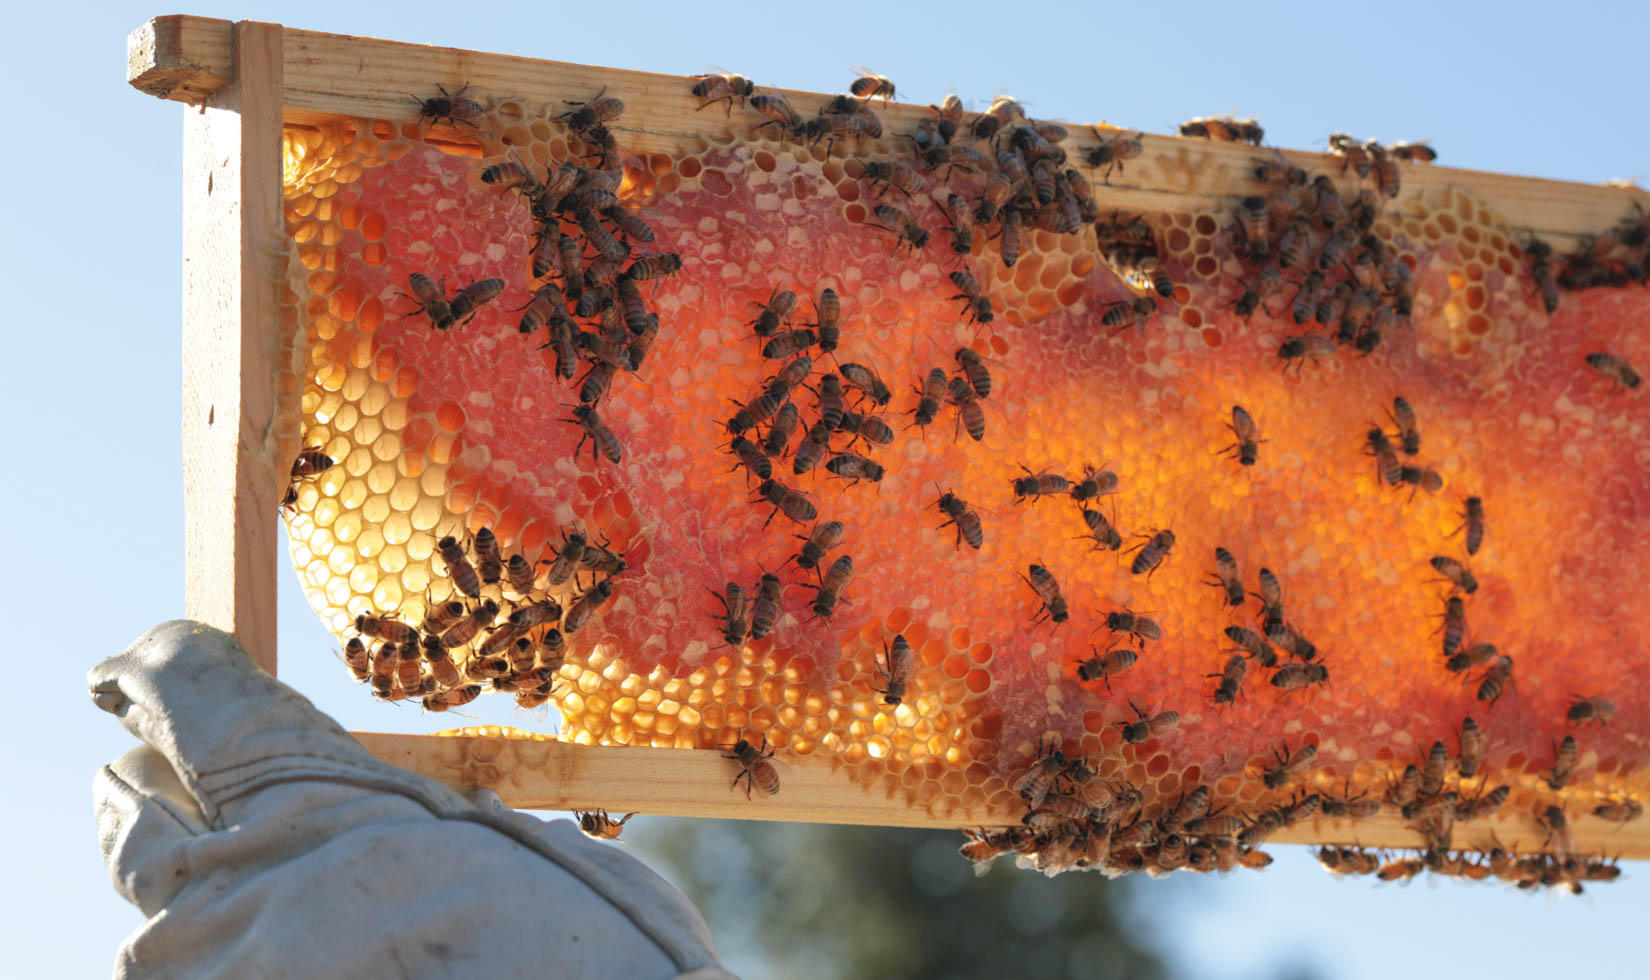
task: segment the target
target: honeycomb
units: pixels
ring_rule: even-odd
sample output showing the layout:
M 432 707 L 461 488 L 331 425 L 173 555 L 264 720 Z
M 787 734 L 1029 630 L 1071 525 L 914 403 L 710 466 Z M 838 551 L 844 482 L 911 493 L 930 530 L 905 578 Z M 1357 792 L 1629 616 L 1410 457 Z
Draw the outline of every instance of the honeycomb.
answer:
M 618 372 L 600 410 L 623 448 L 617 465 L 597 456 L 569 419 L 580 382 L 558 378 L 554 354 L 516 326 L 533 293 L 534 219 L 522 196 L 481 179 L 490 165 L 589 162 L 593 147 L 569 130 L 566 105 L 497 97 L 468 125 L 343 118 L 286 127 L 284 191 L 291 250 L 287 321 L 297 363 L 289 447 L 324 452 L 336 465 L 294 483 L 287 521 L 293 561 L 313 607 L 342 639 L 363 614 L 417 624 L 440 603 L 524 602 L 502 582 L 461 594 L 437 550 L 443 536 L 469 543 L 483 527 L 536 568 L 535 590 L 569 607 L 595 586 L 588 573 L 551 587 L 545 571 L 572 532 L 625 558 L 608 601 L 549 664 L 564 738 L 591 744 L 710 748 L 759 739 L 790 756 L 829 755 L 854 779 L 961 824 L 1020 806 L 1017 782 L 1048 745 L 1094 761 L 1099 778 L 1139 788 L 1149 817 L 1207 785 L 1211 804 L 1253 814 L 1304 794 L 1377 797 L 1472 717 L 1490 736 L 1480 777 L 1446 779 L 1464 797 L 1505 783 L 1526 851 L 1552 842 L 1532 815 L 1556 803 L 1574 819 L 1645 791 L 1644 559 L 1624 546 L 1640 528 L 1650 450 L 1645 403 L 1585 369 L 1596 349 L 1648 364 L 1641 338 L 1620 328 L 1644 303 L 1628 288 L 1571 293 L 1550 317 L 1530 284 L 1518 233 L 1463 188 L 1383 201 L 1371 230 L 1413 274 L 1413 314 L 1366 357 L 1344 348 L 1278 366 L 1293 282 L 1247 319 L 1234 310 L 1254 269 L 1239 257 L 1233 198 L 1209 196 L 1235 179 L 1190 140 L 1127 161 L 1132 179 L 1181 190 L 1205 209 L 1138 214 L 1174 287 L 1138 322 L 1112 327 L 1140 294 L 1106 262 L 1090 220 L 1074 234 L 1024 227 L 1016 262 L 984 228 L 960 244 L 942 204 L 951 189 L 976 200 L 990 170 L 921 172 L 915 195 L 870 179 L 868 164 L 912 159 L 899 137 L 806 143 L 770 129 L 745 105 L 674 153 L 623 151 L 619 197 L 657 236 L 632 254 L 680 254 L 679 272 L 641 285 L 660 331 L 639 372 Z M 787 362 L 764 357 L 751 323 L 779 290 L 800 297 L 785 330 L 818 323 L 817 298 L 829 287 L 841 300 L 841 347 L 820 353 L 792 396 L 807 430 L 825 376 L 844 364 L 870 365 L 893 392 L 883 409 L 846 384 L 848 408 L 887 422 L 892 440 L 830 443 L 880 464 L 882 479 L 842 480 L 822 463 L 801 475 L 774 458 L 774 478 L 805 494 L 817 519 L 778 514 L 728 452 L 728 420 Z M 1235 625 L 1259 629 L 1253 599 L 1232 607 L 1210 582 L 1218 546 L 1236 558 L 1242 589 L 1257 592 L 1262 567 L 1276 574 L 1292 626 L 1315 644 L 1328 680 L 1285 690 L 1254 660 L 1235 700 L 1213 700 Z M 1451 584 L 1433 569 L 1439 555 L 1471 566 L 1464 647 L 1491 642 L 1516 665 L 1501 698 L 1475 698 L 1484 670 L 1446 671 L 1438 634 Z M 1442 487 L 1389 487 L 1364 447 L 1370 426 L 1388 426 L 1395 396 L 1414 406 L 1423 444 L 1400 462 L 1437 473 Z M 415 272 L 457 288 L 498 276 L 504 292 L 466 322 L 438 331 L 403 292 Z M 726 642 L 720 594 L 733 582 L 753 595 L 766 572 L 783 582 L 772 634 Z M 973 350 L 994 380 L 985 398 L 947 396 L 929 425 L 914 425 L 923 380 L 933 368 L 961 378 L 958 349 Z M 1023 499 L 1014 481 L 1044 473 L 1077 483 L 1090 473 L 1114 473 L 1117 485 L 1080 508 L 1067 492 Z M 835 519 L 846 537 L 811 573 L 797 566 L 800 538 Z M 1255 466 L 1224 455 L 1235 404 L 1259 427 Z M 826 567 L 851 554 L 853 573 L 829 617 L 811 610 Z M 937 503 L 950 490 L 981 518 L 981 546 L 964 543 Z M 902 637 L 913 664 L 904 698 L 888 703 L 887 651 Z M 1575 725 L 1566 716 L 1576 695 L 1608 696 L 1616 710 L 1610 723 Z M 1476 556 L 1463 550 L 1465 498 L 1482 499 L 1488 531 Z M 1579 743 L 1574 777 L 1557 790 L 1545 779 L 1564 734 Z M 951 273 L 975 274 L 995 314 L 975 323 Z M 1082 667 L 1114 646 L 1136 652 L 1133 666 L 1094 680 Z M 1261 779 L 1283 751 L 1317 753 L 1283 786 Z M 875 210 L 892 202 L 931 236 L 919 249 Z M 1161 635 L 1132 638 L 1108 628 L 1109 614 L 1149 616 Z M 1175 711 L 1173 731 L 1127 741 L 1131 722 Z M 1122 548 L 1098 547 L 1084 510 L 1120 529 Z M 1326 157 L 1321 168 L 1351 200 L 1362 185 Z M 1105 205 L 1105 178 L 1088 171 L 1104 221 L 1128 222 Z M 960 400 L 984 410 L 984 438 L 972 438 Z M 1032 582 L 1052 582 L 1063 601 L 1060 616 Z M 452 650 L 461 668 L 478 659 L 471 644 Z

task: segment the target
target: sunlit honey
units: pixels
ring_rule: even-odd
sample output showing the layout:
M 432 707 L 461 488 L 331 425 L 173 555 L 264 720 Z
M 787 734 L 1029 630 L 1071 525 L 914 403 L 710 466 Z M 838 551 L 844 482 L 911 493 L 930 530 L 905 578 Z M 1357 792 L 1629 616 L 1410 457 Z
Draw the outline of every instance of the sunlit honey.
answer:
M 555 108 L 504 102 L 479 132 L 480 152 L 424 145 L 412 124 L 350 121 L 287 129 L 284 177 L 291 250 L 288 324 L 300 381 L 291 446 L 320 446 L 340 464 L 298 489 L 290 552 L 313 606 L 340 636 L 362 611 L 418 621 L 426 604 L 454 594 L 433 544 L 441 535 L 491 526 L 504 548 L 538 560 L 572 527 L 603 535 L 633 561 L 605 615 L 573 639 L 555 702 L 576 742 L 708 748 L 758 734 L 792 754 L 835 754 L 857 778 L 959 819 L 1012 801 L 1010 787 L 1046 734 L 1103 761 L 1102 774 L 1142 786 L 1151 806 L 1201 782 L 1244 806 L 1284 800 L 1257 780 L 1276 747 L 1318 745 L 1307 787 L 1372 792 L 1471 715 L 1491 734 L 1486 784 L 1510 783 L 1512 811 L 1561 798 L 1579 814 L 1603 799 L 1644 789 L 1646 574 L 1635 548 L 1650 448 L 1643 398 L 1615 394 L 1580 362 L 1600 346 L 1650 362 L 1621 324 L 1644 313 L 1643 298 L 1608 290 L 1570 296 L 1551 320 L 1532 300 L 1516 234 L 1465 191 L 1389 204 L 1375 229 L 1416 271 L 1414 323 L 1366 359 L 1344 353 L 1282 372 L 1272 354 L 1292 323 L 1231 314 L 1244 270 L 1232 255 L 1228 212 L 1149 216 L 1179 290 L 1147 324 L 1110 337 L 1097 324 L 1110 303 L 1131 295 L 1096 258 L 1089 238 L 1031 231 L 1013 268 L 982 238 L 966 258 L 999 312 L 985 330 L 963 321 L 946 273 L 957 266 L 944 231 L 922 254 L 892 253 L 893 237 L 863 224 L 875 198 L 851 155 L 717 133 L 680 155 L 635 157 L 622 189 L 685 268 L 647 295 L 664 329 L 640 376 L 620 376 L 605 408 L 627 454 L 619 467 L 570 457 L 578 429 L 562 421 L 575 398 L 509 310 L 525 304 L 530 221 L 520 200 L 480 183 L 479 170 L 514 153 L 539 165 L 574 155 Z M 884 417 L 899 436 L 871 454 L 888 468 L 880 486 L 775 470 L 848 528 L 856 576 L 831 620 L 811 620 L 807 575 L 785 562 L 808 529 L 768 515 L 727 455 L 719 426 L 779 365 L 763 363 L 748 325 L 774 288 L 795 289 L 802 323 L 825 285 L 843 296 L 843 360 L 873 364 L 896 394 Z M 1209 701 L 1231 623 L 1254 627 L 1254 603 L 1229 611 L 1206 585 L 1217 544 L 1236 554 L 1248 589 L 1263 565 L 1279 575 L 1293 621 L 1322 649 L 1330 684 L 1282 694 L 1253 666 L 1238 703 L 1220 710 Z M 1442 666 L 1436 633 L 1445 593 L 1427 559 L 1461 552 L 1459 509 L 1469 493 L 1485 499 L 1490 533 L 1472 565 L 1483 586 L 1468 602 L 1469 642 L 1490 641 L 1517 660 L 1515 689 L 1492 707 Z M 1024 468 L 1078 475 L 1087 464 L 1115 471 L 1121 490 L 1098 503 L 1129 539 L 1171 528 L 1178 544 L 1151 577 L 1130 575 L 1128 557 L 1095 550 L 1070 499 L 1016 502 L 1009 486 Z M 927 430 L 908 426 L 914 386 L 932 365 L 954 373 L 958 345 L 983 353 L 994 376 L 983 443 L 958 434 L 949 406 Z M 1425 438 L 1419 460 L 1445 476 L 1437 495 L 1384 487 L 1360 442 L 1398 394 L 1416 406 Z M 773 637 L 735 650 L 721 644 L 707 590 L 784 568 L 785 612 Z M 496 274 L 511 284 L 475 321 L 439 335 L 396 292 L 419 270 L 457 285 Z M 1152 615 L 1164 631 L 1110 687 L 1077 680 L 1076 664 L 1106 642 L 1105 613 L 1125 607 Z M 1541 784 L 1571 694 L 1609 694 L 1621 711 L 1613 724 L 1576 730 L 1584 754 L 1574 783 L 1558 795 Z M 899 632 L 917 654 L 910 694 L 898 708 L 880 702 L 877 654 Z M 933 502 L 947 488 L 969 499 L 985 521 L 985 547 L 960 549 Z M 1065 624 L 1033 624 L 1038 602 L 1020 577 L 1033 562 L 1053 571 L 1073 611 Z M 1254 415 L 1266 440 L 1252 469 L 1219 455 L 1233 403 Z M 1116 723 L 1135 719 L 1129 702 L 1182 715 L 1175 735 L 1126 746 Z M 1184 160 L 1146 157 L 1129 165 L 1171 172 Z M 897 152 L 893 140 L 862 149 L 865 157 Z M 1293 287 L 1268 304 L 1283 313 Z

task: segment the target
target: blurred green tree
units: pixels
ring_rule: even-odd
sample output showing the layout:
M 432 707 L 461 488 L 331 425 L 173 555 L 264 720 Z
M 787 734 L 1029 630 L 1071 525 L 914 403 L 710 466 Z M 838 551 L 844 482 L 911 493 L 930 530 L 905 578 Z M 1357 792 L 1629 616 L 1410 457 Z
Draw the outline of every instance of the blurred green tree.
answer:
M 637 824 L 625 837 L 642 857 L 681 887 L 707 917 L 726 965 L 750 980 L 769 976 L 789 980 L 973 978 L 1124 978 L 1150 980 L 1168 975 L 1144 931 L 1129 922 L 1124 909 L 1134 882 L 1108 880 L 1095 873 L 1071 873 L 1052 878 L 1013 868 L 1012 855 L 999 859 L 982 878 L 956 852 L 964 837 L 958 832 L 750 822 L 657 819 Z

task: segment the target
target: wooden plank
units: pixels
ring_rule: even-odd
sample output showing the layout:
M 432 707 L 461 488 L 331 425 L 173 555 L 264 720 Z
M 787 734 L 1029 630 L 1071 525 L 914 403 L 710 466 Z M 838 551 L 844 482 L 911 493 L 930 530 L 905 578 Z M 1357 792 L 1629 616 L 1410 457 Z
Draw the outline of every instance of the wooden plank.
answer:
M 359 733 L 354 736 L 379 759 L 426 776 L 463 793 L 482 786 L 495 790 L 507 804 L 520 809 L 637 811 L 647 815 L 935 828 L 1001 825 L 1018 822 L 1024 808 L 936 814 L 908 802 L 892 784 L 857 784 L 831 756 L 781 756 L 785 766 L 778 796 L 745 798 L 743 790 L 729 790 L 739 764 L 712 750 L 588 746 L 556 741 L 473 734 L 432 736 Z M 1271 840 L 1277 843 L 1334 843 L 1393 849 L 1419 847 L 1422 839 L 1395 810 L 1389 809 L 1362 821 L 1314 819 L 1280 831 Z M 1641 859 L 1650 858 L 1650 820 L 1621 825 L 1571 811 L 1573 845 L 1578 852 Z M 1546 835 L 1528 814 L 1506 810 L 1493 818 L 1457 823 L 1455 837 L 1458 847 L 1539 849 Z
M 277 512 L 285 477 L 276 449 L 279 288 L 285 274 L 281 187 L 282 29 L 276 25 L 239 23 L 232 30 L 232 81 L 205 100 L 202 112 L 185 114 L 183 210 L 184 255 L 183 312 L 183 452 L 185 481 L 186 615 L 234 633 L 261 666 L 273 674 L 276 667 L 276 581 L 280 560 Z
M 290 29 L 285 32 L 285 104 L 289 122 L 336 115 L 409 120 L 417 111 L 408 93 L 436 93 L 435 85 L 470 86 L 470 93 L 484 102 L 512 97 L 533 106 L 589 98 L 602 90 L 625 101 L 625 113 L 613 128 L 627 149 L 673 153 L 708 131 L 753 127 L 762 117 L 738 108 L 729 124 L 716 109 L 699 112 L 688 77 L 622 70 Z M 1636 189 L 1587 185 L 1442 167 L 1405 165 L 1400 201 L 1462 187 L 1495 209 L 1513 228 L 1554 238 L 1556 244 L 1607 228 L 1627 213 L 1635 200 L 1650 203 L 1650 194 Z M 1153 211 L 1229 211 L 1223 197 L 1256 193 L 1257 185 L 1247 177 L 1255 159 L 1272 151 L 1170 136 L 1145 135 L 1145 156 L 1097 190 L 1106 207 Z M 227 71 L 227 22 L 187 18 L 160 18 L 134 32 L 131 45 L 144 53 L 134 61 L 132 84 L 161 97 L 185 100 Z M 906 131 L 931 112 L 924 106 L 897 104 L 877 109 L 889 134 Z M 803 115 L 812 115 L 829 96 L 785 89 L 781 91 Z M 1097 141 L 1086 127 L 1076 126 L 1067 146 L 1075 158 Z M 1326 168 L 1326 158 L 1320 153 L 1284 150 L 1285 157 L 1300 166 Z
M 150 95 L 198 106 L 204 104 L 208 97 L 228 84 L 233 75 L 230 57 L 231 21 L 180 15 L 153 18 L 128 36 L 128 80 L 132 86 Z

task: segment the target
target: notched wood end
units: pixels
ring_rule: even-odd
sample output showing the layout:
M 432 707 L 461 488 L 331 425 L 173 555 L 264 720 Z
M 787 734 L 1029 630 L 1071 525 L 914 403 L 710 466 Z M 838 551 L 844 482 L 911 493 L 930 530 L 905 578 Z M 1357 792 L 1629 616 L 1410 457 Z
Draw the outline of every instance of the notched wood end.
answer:
M 157 98 L 199 105 L 229 82 L 232 72 L 230 67 L 231 25 L 230 21 L 180 15 L 153 18 L 128 35 L 128 83 L 140 91 Z

